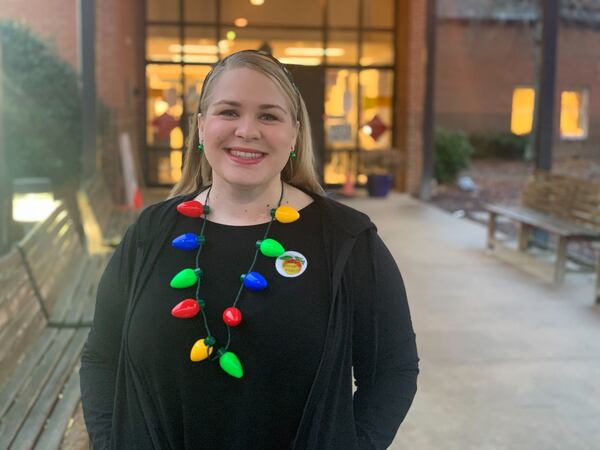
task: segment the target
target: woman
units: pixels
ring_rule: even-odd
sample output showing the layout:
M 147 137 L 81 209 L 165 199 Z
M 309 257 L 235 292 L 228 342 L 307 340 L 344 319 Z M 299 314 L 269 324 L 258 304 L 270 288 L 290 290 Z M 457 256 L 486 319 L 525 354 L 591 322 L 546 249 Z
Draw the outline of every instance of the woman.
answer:
M 81 385 L 85 419 L 94 448 L 141 449 L 381 449 L 389 446 L 415 395 L 418 357 L 404 287 L 394 261 L 367 216 L 324 197 L 315 175 L 308 117 L 304 103 L 287 70 L 271 56 L 250 50 L 232 54 L 216 65 L 205 80 L 180 182 L 174 188 L 170 199 L 147 208 L 126 234 L 107 267 L 99 287 L 94 322 L 82 356 Z M 358 388 L 353 396 L 353 374 Z

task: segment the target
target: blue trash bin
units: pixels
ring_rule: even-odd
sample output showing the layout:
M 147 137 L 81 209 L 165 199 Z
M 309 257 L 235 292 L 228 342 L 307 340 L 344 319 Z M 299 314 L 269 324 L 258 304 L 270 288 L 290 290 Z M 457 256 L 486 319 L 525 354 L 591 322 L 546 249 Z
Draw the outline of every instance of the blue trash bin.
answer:
M 387 196 L 392 187 L 394 179 L 394 176 L 390 174 L 369 174 L 367 178 L 367 188 L 369 196 L 374 197 L 383 197 Z

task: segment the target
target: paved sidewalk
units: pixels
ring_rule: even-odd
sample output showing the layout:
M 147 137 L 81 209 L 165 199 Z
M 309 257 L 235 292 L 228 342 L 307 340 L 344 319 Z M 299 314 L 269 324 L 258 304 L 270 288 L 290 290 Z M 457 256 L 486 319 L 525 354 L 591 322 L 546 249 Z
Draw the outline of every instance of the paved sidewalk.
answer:
M 351 199 L 346 203 L 369 214 L 396 259 L 406 282 L 421 360 L 418 395 L 391 449 L 600 449 L 600 308 L 593 303 L 594 277 L 580 274 L 568 275 L 564 287 L 556 289 L 500 261 L 485 251 L 485 230 L 483 226 L 459 218 L 406 196 L 395 194 L 386 199 Z

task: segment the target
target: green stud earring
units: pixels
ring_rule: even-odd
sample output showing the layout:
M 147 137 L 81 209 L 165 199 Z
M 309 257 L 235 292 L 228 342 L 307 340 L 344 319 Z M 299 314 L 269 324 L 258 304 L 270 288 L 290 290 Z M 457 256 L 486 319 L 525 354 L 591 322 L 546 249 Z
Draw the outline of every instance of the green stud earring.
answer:
M 203 151 L 204 149 L 204 145 L 201 143 L 199 143 L 197 147 L 199 151 Z
M 290 156 L 291 156 L 292 159 L 295 159 L 297 155 L 295 151 L 292 151 Z

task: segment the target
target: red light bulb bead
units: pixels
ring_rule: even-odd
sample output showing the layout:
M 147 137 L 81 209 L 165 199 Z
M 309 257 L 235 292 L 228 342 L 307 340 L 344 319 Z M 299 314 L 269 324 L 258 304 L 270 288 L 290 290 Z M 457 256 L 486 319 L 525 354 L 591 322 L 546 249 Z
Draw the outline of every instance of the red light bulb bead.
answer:
M 192 298 L 190 298 L 182 301 L 172 308 L 171 315 L 177 318 L 191 318 L 196 316 L 205 305 L 204 300 L 200 299 L 196 300 Z
M 242 320 L 242 313 L 238 308 L 234 307 L 230 307 L 225 309 L 223 313 L 223 320 L 227 326 L 234 327 L 240 324 Z
M 194 218 L 200 217 L 204 214 L 208 214 L 210 211 L 209 207 L 199 202 L 194 200 L 189 200 L 191 201 L 186 201 L 178 204 L 176 208 L 178 212 L 186 216 Z

